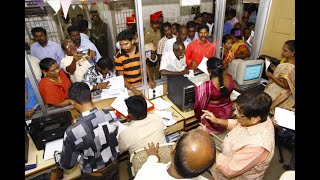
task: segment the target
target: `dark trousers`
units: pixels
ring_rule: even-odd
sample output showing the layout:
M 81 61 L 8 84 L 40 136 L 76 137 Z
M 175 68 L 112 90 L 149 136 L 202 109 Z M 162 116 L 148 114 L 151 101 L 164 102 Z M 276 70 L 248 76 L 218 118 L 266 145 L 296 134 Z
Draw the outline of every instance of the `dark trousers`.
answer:
M 92 173 L 86 174 L 82 174 L 81 177 L 82 180 L 119 180 L 119 162 L 118 160 L 114 160 L 114 161 L 110 163 L 105 167 Z

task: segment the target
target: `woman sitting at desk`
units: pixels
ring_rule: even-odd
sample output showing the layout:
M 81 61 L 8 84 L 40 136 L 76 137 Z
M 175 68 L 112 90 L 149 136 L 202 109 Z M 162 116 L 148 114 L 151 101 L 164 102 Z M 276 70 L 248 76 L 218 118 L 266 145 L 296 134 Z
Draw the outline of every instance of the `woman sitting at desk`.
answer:
M 269 79 L 268 83 L 265 88 L 264 92 L 270 95 L 273 101 L 271 108 L 271 113 L 275 113 L 274 112 L 275 107 L 281 107 L 287 109 L 293 108 L 295 104 L 295 49 L 295 40 L 286 41 L 282 48 L 281 57 L 285 60 L 276 67 L 273 74 L 266 70 L 266 75 Z
M 63 70 L 60 70 L 58 65 L 54 59 L 50 58 L 45 58 L 40 61 L 39 65 L 44 77 L 40 80 L 39 85 L 39 90 L 41 95 L 43 99 L 46 104 L 51 105 L 55 107 L 64 107 L 70 105 L 70 101 L 68 98 L 68 88 L 69 88 L 71 84 L 69 79 L 66 75 Z
M 221 60 L 215 57 L 208 58 L 207 65 L 208 71 L 210 75 L 210 80 L 205 82 L 200 85 L 195 87 L 195 102 L 194 109 L 195 115 L 197 119 L 201 119 L 201 123 L 207 126 L 208 133 L 219 134 L 226 128 L 211 122 L 204 118 L 201 118 L 202 112 L 205 109 L 215 114 L 216 117 L 227 119 L 231 118 L 233 113 L 232 108 L 232 103 L 230 99 L 230 95 L 234 88 L 234 81 L 231 76 L 231 75 L 223 73 L 223 64 Z

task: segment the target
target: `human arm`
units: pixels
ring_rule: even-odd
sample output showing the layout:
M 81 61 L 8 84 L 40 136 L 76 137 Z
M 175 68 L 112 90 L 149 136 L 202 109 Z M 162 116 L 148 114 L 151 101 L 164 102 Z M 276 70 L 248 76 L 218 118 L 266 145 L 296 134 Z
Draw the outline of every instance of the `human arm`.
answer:
M 216 164 L 215 168 L 220 171 L 228 178 L 232 178 L 236 176 L 238 176 L 248 171 L 261 162 L 269 155 L 269 152 L 265 149 L 261 147 L 245 146 L 229 156 L 227 156 L 222 153 L 218 153 L 216 157 Z
M 66 169 L 70 169 L 74 167 L 76 165 L 78 157 L 80 154 L 76 149 L 75 144 L 70 138 L 67 134 L 68 133 L 72 133 L 67 130 L 64 135 L 63 146 L 63 147 L 61 152 L 57 151 L 54 152 L 54 159 L 58 167 L 64 170 Z
M 186 55 L 185 53 L 186 59 L 186 63 L 190 70 L 191 68 L 189 67 L 192 67 L 193 70 L 192 60 L 193 61 L 191 58 L 192 58 L 192 43 L 191 45 L 189 44 L 186 48 Z
M 150 143 L 148 143 L 148 150 L 145 146 L 144 149 L 146 152 L 148 156 L 148 160 L 146 161 L 150 160 L 149 161 L 151 160 L 151 158 L 149 159 L 150 156 L 152 156 L 152 155 L 157 157 L 159 162 L 160 159 L 159 152 L 158 153 L 159 147 L 159 143 L 156 144 L 156 147 L 152 141 L 150 145 Z
M 61 68 L 62 68 L 68 73 L 72 75 L 73 75 L 76 69 L 76 65 L 77 61 L 78 61 L 82 58 L 82 54 L 74 53 L 73 56 L 72 62 L 68 65 L 64 64 L 69 62 L 66 62 L 67 60 L 62 61 L 61 64 Z
M 279 78 L 278 76 L 278 78 L 274 76 L 271 72 L 267 71 L 266 70 L 266 75 L 268 78 L 273 80 L 276 84 L 285 89 L 289 89 L 289 85 L 286 79 L 282 77 L 281 78 L 281 73 Z
M 65 107 L 66 106 L 71 105 L 70 100 L 71 99 L 66 99 L 62 101 L 62 102 L 54 104 L 50 104 L 53 106 L 59 108 Z
M 149 88 L 151 88 L 152 89 L 156 87 L 156 83 L 153 81 L 150 70 L 148 64 L 146 64 L 146 67 L 147 75 L 149 82 L 148 80 Z
M 124 80 L 124 84 L 126 88 L 132 91 L 134 95 L 142 95 L 142 92 L 137 89 L 133 86 L 125 79 Z M 124 75 L 123 71 L 116 70 L 118 71 L 116 71 L 118 77 L 119 76 L 121 75 L 124 76 Z
M 160 75 L 163 76 L 173 76 L 180 75 L 189 74 L 189 69 L 186 67 L 183 71 L 179 72 L 175 72 L 166 70 L 164 69 L 160 70 Z
M 207 110 L 202 110 L 202 112 L 204 112 L 202 116 L 201 117 L 201 118 L 205 118 L 209 120 L 213 123 L 218 124 L 224 127 L 228 127 L 228 121 L 224 119 L 218 118 L 211 112 Z

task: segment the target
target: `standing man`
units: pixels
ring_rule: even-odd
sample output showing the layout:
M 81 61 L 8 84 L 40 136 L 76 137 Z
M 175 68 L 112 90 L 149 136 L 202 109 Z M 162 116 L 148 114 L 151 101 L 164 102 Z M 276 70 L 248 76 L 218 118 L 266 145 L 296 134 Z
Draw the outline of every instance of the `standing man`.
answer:
M 97 13 L 92 15 L 92 26 L 90 30 L 90 34 L 91 38 L 101 54 L 104 57 L 108 56 L 108 50 L 107 31 L 107 24 L 101 20 L 99 14 Z
M 56 164 L 62 169 L 70 169 L 76 165 L 78 156 L 80 156 L 81 179 L 119 179 L 118 144 L 117 138 L 118 130 L 118 123 L 116 115 L 112 110 L 108 109 L 99 110 L 98 108 L 94 107 L 91 97 L 91 93 L 87 84 L 83 82 L 76 82 L 71 85 L 68 91 L 69 98 L 72 105 L 80 114 L 77 122 L 68 127 L 64 135 L 64 138 L 62 152 L 55 152 L 54 157 Z
M 163 48 L 163 52 L 161 53 L 165 54 L 165 53 L 173 50 L 173 45 L 176 41 L 180 41 L 184 43 L 186 49 L 188 45 L 190 43 L 186 41 L 186 40 L 188 36 L 188 30 L 186 26 L 185 25 L 181 25 L 178 30 L 177 37 L 175 38 L 168 39 L 165 43 L 164 47 Z
M 81 39 L 80 32 L 78 28 L 78 26 L 69 26 L 67 30 L 70 38 L 73 42 L 78 50 L 86 50 L 90 49 L 89 54 L 90 58 L 89 62 L 92 64 L 96 63 L 101 57 L 101 56 L 95 45 L 91 42 L 86 40 Z
M 136 95 L 142 95 L 142 92 L 136 89 L 134 86 L 142 83 L 141 68 L 140 55 L 138 47 L 135 43 L 132 31 L 128 30 L 124 30 L 118 34 L 117 40 L 119 41 L 121 49 L 115 56 L 115 68 L 118 76 L 123 75 L 124 77 L 125 87 L 130 90 Z M 147 76 L 148 74 L 149 86 L 150 88 L 154 88 L 156 84 L 155 83 L 152 78 L 150 74 L 149 68 L 150 67 L 146 66 Z
M 173 44 L 173 51 L 170 51 L 164 54 L 161 60 L 160 69 L 160 75 L 163 76 L 171 76 L 180 75 L 189 74 L 189 71 L 186 64 L 185 53 L 185 47 L 183 42 L 177 41 Z
M 31 30 L 31 31 L 34 38 L 36 42 L 31 45 L 30 48 L 30 53 L 31 55 L 36 57 L 40 60 L 49 57 L 53 59 L 58 63 L 56 64 L 60 65 L 61 60 L 65 57 L 65 55 L 61 47 L 56 43 L 52 41 L 48 40 L 47 33 L 45 29 L 41 27 L 36 27 Z
M 214 56 L 216 45 L 212 43 L 211 43 L 207 40 L 208 38 L 208 34 L 209 28 L 208 26 L 204 24 L 200 24 L 198 28 L 199 39 L 198 39 L 194 41 L 189 44 L 186 50 L 186 62 L 188 66 L 189 70 L 190 69 L 196 70 L 198 66 L 201 62 L 204 57 L 210 58 L 210 57 Z
M 158 41 L 157 49 L 157 53 L 159 57 L 160 60 L 162 55 L 162 54 L 165 43 L 168 39 L 175 38 L 176 38 L 176 36 L 172 34 L 172 28 L 171 23 L 167 22 L 166 21 L 163 25 L 163 29 L 164 37 L 160 39 L 159 43 Z

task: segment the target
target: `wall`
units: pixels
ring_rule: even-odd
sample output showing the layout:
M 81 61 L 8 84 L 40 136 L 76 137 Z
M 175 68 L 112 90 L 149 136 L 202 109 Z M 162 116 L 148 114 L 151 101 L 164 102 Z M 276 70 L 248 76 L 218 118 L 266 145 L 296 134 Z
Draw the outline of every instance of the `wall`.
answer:
M 265 35 L 260 53 L 260 55 L 264 54 L 280 59 L 281 51 L 283 44 L 288 40 L 295 39 L 295 0 L 273 0 L 272 3 L 270 12 L 267 24 Z

